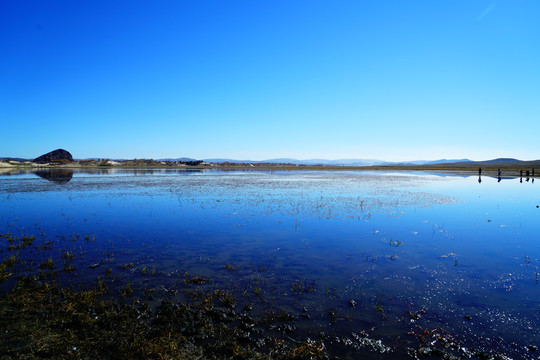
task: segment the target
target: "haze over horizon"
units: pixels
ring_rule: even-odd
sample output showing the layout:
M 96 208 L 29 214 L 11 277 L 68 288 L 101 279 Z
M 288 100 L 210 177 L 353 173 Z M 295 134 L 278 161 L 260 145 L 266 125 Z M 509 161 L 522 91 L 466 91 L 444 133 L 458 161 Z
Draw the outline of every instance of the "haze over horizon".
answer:
M 389 161 L 456 159 L 486 160 L 503 157 L 525 160 L 540 159 L 539 150 L 534 135 L 540 132 L 540 24 L 537 20 L 540 2 L 532 0 L 513 2 L 469 0 L 445 1 L 296 1 L 205 1 L 189 2 L 23 1 L 7 0 L 0 3 L 0 119 L 4 136 L 0 146 L 0 156 L 33 158 L 57 148 L 65 148 L 77 158 L 224 158 L 258 160 L 279 158 L 314 159 L 373 159 Z

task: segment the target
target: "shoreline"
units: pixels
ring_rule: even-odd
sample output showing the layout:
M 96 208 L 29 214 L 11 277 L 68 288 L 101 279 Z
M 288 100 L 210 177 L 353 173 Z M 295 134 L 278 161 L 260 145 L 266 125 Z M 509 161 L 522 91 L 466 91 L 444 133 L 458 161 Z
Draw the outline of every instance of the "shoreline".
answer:
M 323 166 L 280 164 L 273 165 L 267 164 L 255 165 L 257 164 L 208 164 L 192 166 L 173 163 L 159 164 L 147 164 L 141 165 L 116 163 L 112 164 L 96 164 L 84 165 L 77 162 L 60 164 L 40 164 L 28 162 L 14 164 L 14 161 L 0 161 L 0 170 L 46 170 L 78 170 L 82 169 L 95 170 L 144 170 L 146 169 L 157 170 L 233 170 L 250 171 L 255 170 L 296 171 L 300 170 L 317 171 L 415 171 L 434 172 L 465 173 L 472 176 L 478 174 L 478 167 L 474 166 L 417 165 L 385 165 L 363 166 Z M 486 166 L 482 167 L 482 175 L 497 177 L 499 168 L 502 172 L 501 176 L 508 177 L 526 177 L 533 178 L 538 175 L 532 173 L 532 168 L 527 168 L 512 166 Z M 531 172 L 529 175 L 524 175 L 527 170 Z M 522 176 L 519 171 L 523 171 Z

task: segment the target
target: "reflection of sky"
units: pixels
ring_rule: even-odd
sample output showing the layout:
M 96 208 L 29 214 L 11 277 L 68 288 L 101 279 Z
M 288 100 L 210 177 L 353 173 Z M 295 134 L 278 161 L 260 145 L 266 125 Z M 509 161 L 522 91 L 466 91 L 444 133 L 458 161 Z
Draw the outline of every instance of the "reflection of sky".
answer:
M 531 247 L 527 239 L 537 233 L 540 210 L 536 206 L 539 201 L 537 187 L 530 182 L 519 183 L 519 179 L 510 179 L 498 182 L 496 178 L 487 177 L 479 184 L 476 177 L 426 175 L 415 172 L 392 173 L 370 172 L 230 172 L 181 173 L 190 176 L 180 176 L 175 172 L 166 172 L 166 176 L 152 176 L 145 173 L 124 171 L 120 175 L 114 174 L 107 176 L 76 172 L 72 181 L 64 185 L 51 184 L 31 174 L 1 178 L 2 201 L 5 205 L 1 214 L 6 223 L 28 228 L 28 223 L 36 223 L 62 233 L 64 226 L 81 231 L 121 234 L 128 237 L 148 237 L 148 229 L 152 229 L 152 237 L 168 236 L 173 238 L 182 234 L 192 226 L 200 233 L 221 231 L 226 235 L 236 224 L 259 232 L 278 225 L 278 231 L 294 229 L 322 242 L 340 233 L 339 244 L 333 246 L 345 246 L 355 239 L 355 234 L 368 234 L 378 230 L 381 235 L 396 238 L 427 239 L 438 233 L 451 234 L 453 241 L 440 246 L 450 252 L 459 251 L 462 258 L 473 251 L 477 260 L 498 253 L 504 256 L 499 262 L 509 258 L 507 251 L 513 256 L 523 256 L 523 251 L 538 256 L 538 247 Z
M 540 245 L 536 239 L 540 229 L 540 191 L 537 185 L 509 178 L 497 183 L 497 178 L 485 177 L 478 184 L 476 176 L 443 176 L 413 172 L 396 173 L 372 172 L 271 172 L 248 172 L 160 173 L 154 176 L 139 172 L 124 172 L 107 176 L 76 173 L 69 183 L 60 186 L 29 174 L 0 177 L 0 232 L 44 232 L 51 237 L 74 234 L 95 234 L 97 244 L 114 244 L 117 249 L 124 247 L 131 250 L 122 256 L 168 261 L 169 266 L 179 266 L 178 258 L 183 257 L 182 269 L 194 267 L 203 273 L 211 270 L 194 259 L 215 258 L 215 269 L 222 269 L 224 263 L 263 264 L 272 256 L 279 254 L 272 268 L 274 279 L 310 278 L 322 284 L 333 284 L 342 289 L 351 289 L 350 279 L 362 278 L 367 293 L 383 292 L 391 297 L 406 297 L 408 302 L 433 309 L 475 312 L 477 304 L 492 303 L 507 311 L 514 308 L 536 308 L 540 293 L 533 274 L 539 269 Z M 528 324 L 538 325 L 538 315 L 527 313 Z M 521 337 L 522 328 L 511 328 Z M 351 293 L 342 296 L 355 296 L 354 289 Z M 521 314 L 512 313 L 517 320 Z

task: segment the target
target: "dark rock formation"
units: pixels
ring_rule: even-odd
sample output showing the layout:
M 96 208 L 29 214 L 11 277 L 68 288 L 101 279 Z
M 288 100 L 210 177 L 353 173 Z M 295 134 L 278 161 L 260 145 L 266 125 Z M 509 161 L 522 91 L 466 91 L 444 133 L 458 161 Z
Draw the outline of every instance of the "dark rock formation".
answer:
M 73 161 L 73 158 L 71 154 L 67 151 L 63 149 L 57 149 L 46 154 L 42 155 L 32 161 L 35 163 L 39 163 L 44 164 L 42 163 L 59 162 L 69 162 Z

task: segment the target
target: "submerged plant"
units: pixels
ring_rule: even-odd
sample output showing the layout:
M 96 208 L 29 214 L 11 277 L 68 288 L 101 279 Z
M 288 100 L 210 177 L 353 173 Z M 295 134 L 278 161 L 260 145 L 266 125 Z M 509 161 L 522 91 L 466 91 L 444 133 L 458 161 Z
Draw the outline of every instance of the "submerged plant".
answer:
M 66 273 L 75 271 L 75 267 L 70 264 L 65 264 L 63 270 L 64 268 L 64 272 L 66 272 Z
M 132 296 L 134 292 L 131 286 L 131 282 L 127 281 L 129 282 L 124 286 L 121 287 L 120 291 L 121 295 L 125 297 Z
M 49 258 L 41 263 L 40 266 L 41 269 L 53 269 L 54 267 L 54 262 L 52 258 L 53 257 L 49 257 Z
M 315 283 L 314 279 L 311 284 L 306 280 L 296 280 L 298 281 L 292 283 L 290 287 L 292 292 L 295 293 L 310 292 L 314 292 L 315 290 Z
M 74 255 L 72 251 L 63 251 L 62 253 L 62 257 L 68 260 L 72 260 L 74 257 Z
M 11 253 L 9 257 L 3 261 L 3 265 L 4 264 L 6 268 L 12 268 L 18 263 L 21 261 L 19 254 L 15 254 Z
M 215 290 L 214 293 L 218 298 L 220 300 L 221 304 L 227 307 L 234 307 L 236 300 L 233 296 L 229 291 L 221 290 Z

